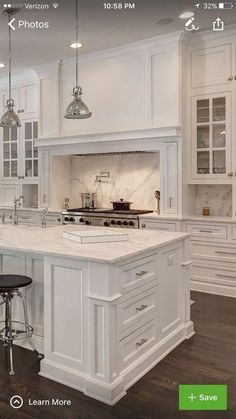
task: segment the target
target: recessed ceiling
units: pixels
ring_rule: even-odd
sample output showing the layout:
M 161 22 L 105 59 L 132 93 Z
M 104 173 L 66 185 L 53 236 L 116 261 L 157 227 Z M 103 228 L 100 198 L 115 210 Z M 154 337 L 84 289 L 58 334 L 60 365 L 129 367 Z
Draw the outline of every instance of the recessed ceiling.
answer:
M 197 9 L 194 5 L 197 3 L 189 0 L 133 0 L 129 3 L 135 3 L 135 9 L 125 10 L 104 10 L 104 0 L 79 0 L 79 40 L 83 45 L 78 54 L 83 54 L 114 47 L 162 34 L 184 29 L 184 21 L 178 17 L 183 11 L 190 10 L 195 11 L 195 20 L 201 30 L 210 29 L 214 20 L 218 17 L 222 18 L 226 24 L 236 23 L 236 6 L 231 10 L 204 10 L 201 6 Z M 20 72 L 31 69 L 35 66 L 61 59 L 72 57 L 74 53 L 70 46 L 75 40 L 75 10 L 74 0 L 58 0 L 58 8 L 53 8 L 53 0 L 48 3 L 50 6 L 49 10 L 32 10 L 20 9 L 14 18 L 23 20 L 49 22 L 50 29 L 18 29 L 13 32 L 13 64 L 14 72 Z M 0 14 L 0 62 L 7 63 L 8 59 L 8 33 L 7 18 L 2 13 L 3 7 Z M 0 77 L 6 77 L 7 67 L 0 70 Z M 31 0 L 26 4 L 34 4 L 35 2 Z M 119 1 L 123 4 L 130 1 Z M 45 0 L 42 4 L 47 3 Z

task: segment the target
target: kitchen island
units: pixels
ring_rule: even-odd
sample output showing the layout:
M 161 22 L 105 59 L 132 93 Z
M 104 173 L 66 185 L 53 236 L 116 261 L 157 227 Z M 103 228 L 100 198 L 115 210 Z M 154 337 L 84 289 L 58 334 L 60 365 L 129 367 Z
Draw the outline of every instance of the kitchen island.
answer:
M 40 375 L 77 389 L 92 397 L 112 405 L 125 395 L 128 388 L 139 379 L 180 343 L 194 334 L 193 325 L 190 319 L 189 298 L 190 265 L 189 254 L 189 235 L 182 233 L 162 232 L 138 230 L 125 230 L 129 237 L 129 241 L 108 243 L 78 244 L 62 237 L 63 231 L 76 231 L 89 229 L 82 226 L 57 226 L 44 229 L 34 226 L 25 226 L 1 225 L 0 230 L 0 249 L 1 273 L 24 273 L 33 277 L 33 286 L 28 295 L 30 318 L 35 334 L 35 342 L 43 341 L 45 358 L 41 361 Z M 16 315 L 21 317 L 20 310 L 16 310 Z

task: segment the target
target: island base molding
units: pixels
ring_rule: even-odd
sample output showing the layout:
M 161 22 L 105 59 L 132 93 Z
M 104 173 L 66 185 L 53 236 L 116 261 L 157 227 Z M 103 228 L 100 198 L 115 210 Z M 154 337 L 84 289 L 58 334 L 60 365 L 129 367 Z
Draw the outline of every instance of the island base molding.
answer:
M 106 383 L 74 369 L 65 366 L 57 362 L 52 361 L 46 358 L 42 360 L 39 375 L 75 389 L 81 391 L 87 396 L 91 397 L 109 405 L 113 406 L 123 397 L 127 394 L 127 390 L 148 372 L 183 341 L 192 337 L 195 334 L 192 320 L 177 329 L 152 348 L 131 365 L 120 373 L 120 376 L 115 379 L 111 384 Z

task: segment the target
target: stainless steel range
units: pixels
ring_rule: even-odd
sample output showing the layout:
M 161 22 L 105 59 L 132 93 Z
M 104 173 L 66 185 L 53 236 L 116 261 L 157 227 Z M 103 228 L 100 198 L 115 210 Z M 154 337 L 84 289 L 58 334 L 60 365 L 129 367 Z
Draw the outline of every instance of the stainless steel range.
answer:
M 63 224 L 75 224 L 112 227 L 139 229 L 139 215 L 154 212 L 149 210 L 138 210 L 134 209 L 124 210 L 100 209 L 93 209 L 78 208 L 74 209 L 70 209 L 62 212 L 62 218 Z

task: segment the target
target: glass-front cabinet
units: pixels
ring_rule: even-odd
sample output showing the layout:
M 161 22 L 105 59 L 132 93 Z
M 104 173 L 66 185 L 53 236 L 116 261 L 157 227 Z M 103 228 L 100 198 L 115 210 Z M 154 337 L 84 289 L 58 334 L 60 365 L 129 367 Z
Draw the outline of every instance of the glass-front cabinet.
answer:
M 193 178 L 210 178 L 231 176 L 231 122 L 230 113 L 231 105 L 230 103 L 231 97 L 229 92 L 197 97 L 193 97 L 192 109 L 193 113 L 192 122 L 192 174 Z
M 23 179 L 34 180 L 38 178 L 38 149 L 34 145 L 34 141 L 38 136 L 38 122 L 31 120 L 21 120 L 22 124 L 21 128 L 4 128 L 2 132 L 2 169 L 1 178 L 4 180 L 10 180 Z

